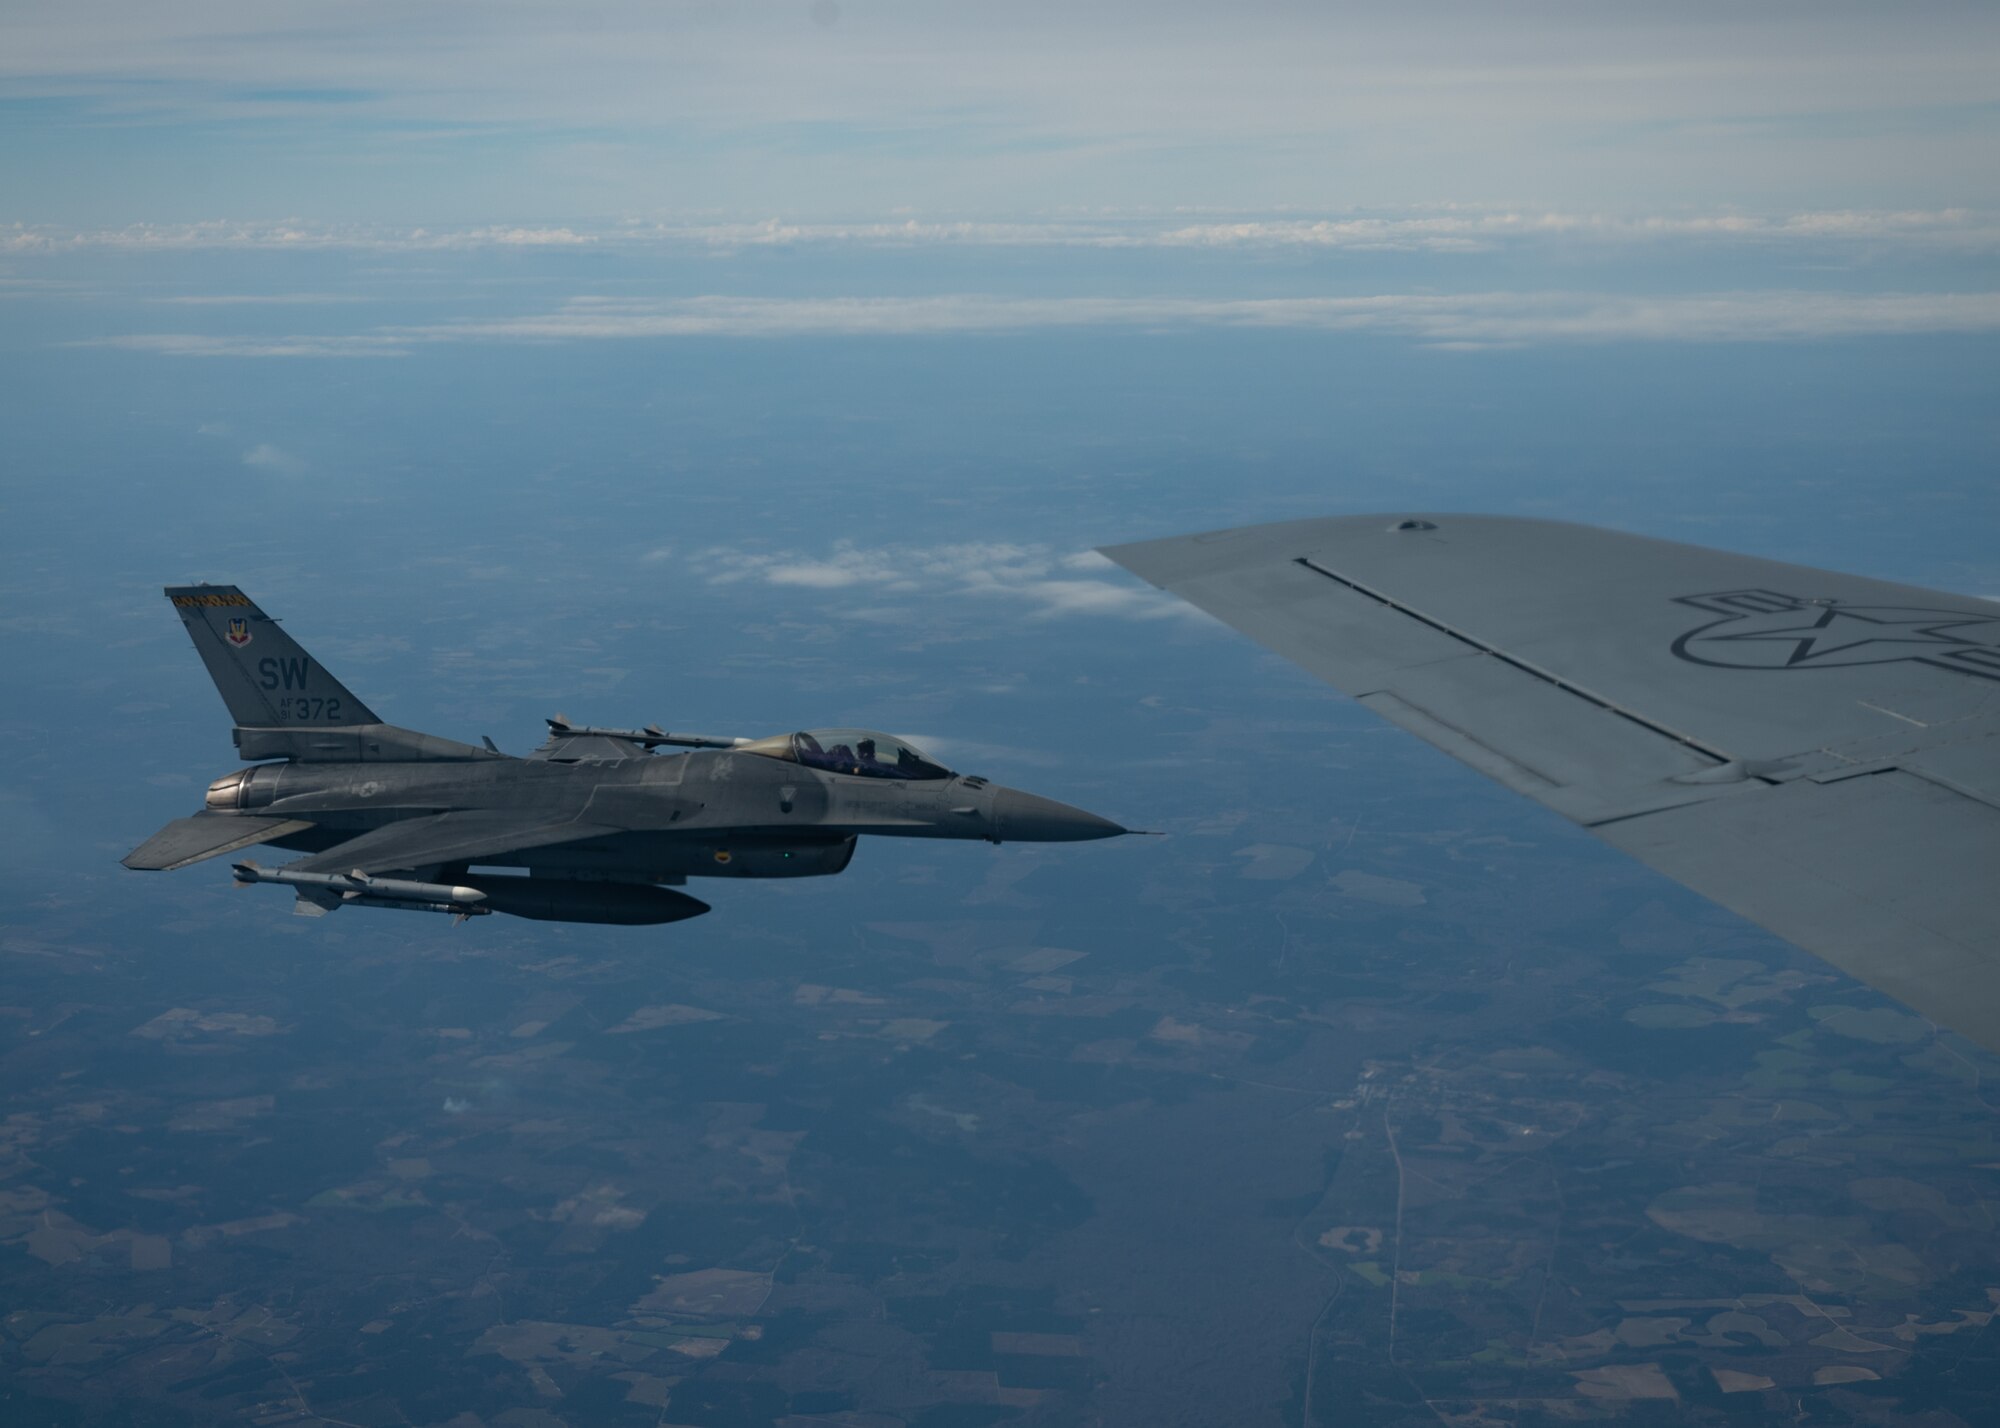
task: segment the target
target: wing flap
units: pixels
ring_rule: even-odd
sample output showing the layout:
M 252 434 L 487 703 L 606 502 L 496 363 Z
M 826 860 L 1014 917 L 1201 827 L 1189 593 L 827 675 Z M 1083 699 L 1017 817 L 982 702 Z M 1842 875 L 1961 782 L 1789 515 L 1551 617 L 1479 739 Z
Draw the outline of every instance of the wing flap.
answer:
M 1638 721 L 1602 707 L 1487 655 L 1473 655 L 1396 672 L 1383 681 L 1386 691 L 1441 720 L 1476 729 L 1478 739 L 1558 787 L 1586 784 L 1597 787 L 1674 778 L 1698 772 L 1721 762 Z
M 1358 702 L 1405 731 L 1414 734 L 1517 793 L 1545 802 L 1557 791 L 1556 785 L 1541 773 L 1518 762 L 1481 739 L 1390 692 L 1383 691 L 1360 695 Z
M 1992 890 L 2000 837 L 2000 810 L 1900 770 L 1823 784 L 1804 779 L 1731 798 L 1634 818 L 1592 830 L 1605 841 L 1988 1048 L 2000 1050 L 2000 903 Z
M 124 866 L 136 870 L 170 871 L 257 844 L 270 842 L 313 827 L 313 822 L 303 820 L 203 812 L 170 822 L 122 860 Z
M 466 811 L 402 820 L 370 831 L 324 851 L 287 865 L 290 870 L 305 872 L 349 872 L 357 870 L 371 874 L 448 864 L 484 861 L 528 849 L 572 843 L 620 831 L 607 826 L 574 821 L 545 821 L 510 813 Z

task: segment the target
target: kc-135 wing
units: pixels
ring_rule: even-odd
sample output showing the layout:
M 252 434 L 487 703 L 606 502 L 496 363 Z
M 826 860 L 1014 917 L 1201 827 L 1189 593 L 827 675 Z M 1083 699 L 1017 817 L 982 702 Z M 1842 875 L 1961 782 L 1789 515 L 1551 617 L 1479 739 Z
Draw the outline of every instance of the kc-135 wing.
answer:
M 2000 604 L 1556 521 L 1441 514 L 1312 519 L 1105 548 L 1104 554 L 1346 692 L 1370 709 L 1675 879 L 1989 1048 L 2000 1051 Z

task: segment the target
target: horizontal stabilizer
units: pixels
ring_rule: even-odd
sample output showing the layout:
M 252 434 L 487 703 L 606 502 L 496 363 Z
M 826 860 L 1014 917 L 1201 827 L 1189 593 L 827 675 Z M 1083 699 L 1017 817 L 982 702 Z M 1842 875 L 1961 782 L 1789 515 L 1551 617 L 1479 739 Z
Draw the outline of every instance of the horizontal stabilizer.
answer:
M 121 861 L 129 869 L 170 871 L 259 843 L 270 842 L 313 827 L 311 821 L 203 812 L 170 822 Z

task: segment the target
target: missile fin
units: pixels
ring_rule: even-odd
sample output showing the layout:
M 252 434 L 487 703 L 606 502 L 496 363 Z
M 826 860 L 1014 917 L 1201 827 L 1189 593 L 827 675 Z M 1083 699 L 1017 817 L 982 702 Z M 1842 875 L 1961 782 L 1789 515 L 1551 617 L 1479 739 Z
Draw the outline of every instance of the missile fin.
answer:
M 342 905 L 338 897 L 329 898 L 325 893 L 298 887 L 293 908 L 294 915 L 312 918 L 322 917 Z

